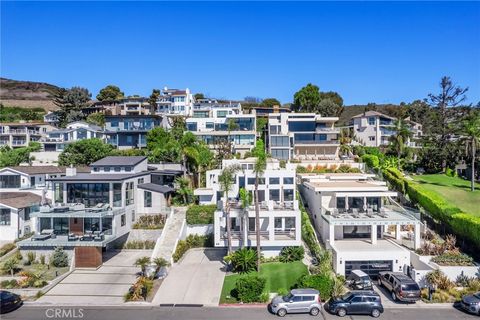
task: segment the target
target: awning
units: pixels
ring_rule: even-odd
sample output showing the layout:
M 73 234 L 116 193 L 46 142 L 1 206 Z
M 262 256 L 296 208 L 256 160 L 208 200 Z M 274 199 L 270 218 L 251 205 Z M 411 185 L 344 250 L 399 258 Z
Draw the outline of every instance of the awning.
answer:
M 397 192 L 391 191 L 385 191 L 375 192 L 364 191 L 360 192 L 335 192 L 335 195 L 337 198 L 342 197 L 357 197 L 361 198 L 366 197 L 395 197 L 398 195 Z

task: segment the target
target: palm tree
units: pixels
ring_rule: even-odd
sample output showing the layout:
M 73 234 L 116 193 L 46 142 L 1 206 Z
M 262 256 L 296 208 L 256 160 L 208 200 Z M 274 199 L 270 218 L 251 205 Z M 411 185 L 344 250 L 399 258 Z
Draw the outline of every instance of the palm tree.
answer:
M 343 155 L 349 156 L 352 151 L 352 148 L 351 143 L 353 139 L 353 133 L 348 129 L 343 128 L 340 132 L 339 140 L 340 144 L 339 152 Z
M 408 139 L 412 137 L 412 133 L 405 121 L 401 119 L 398 119 L 394 121 L 392 130 L 395 132 L 390 136 L 390 140 L 391 146 L 397 155 L 398 163 L 398 167 L 400 167 L 400 163 L 401 155 L 404 153 Z
M 150 262 L 151 261 L 149 257 L 140 257 L 142 258 L 138 258 L 135 262 L 134 265 L 140 267 L 142 275 L 145 275 L 145 271 L 146 267 Z
M 156 272 L 158 272 L 162 267 L 166 267 L 170 265 L 164 258 L 158 257 L 154 259 L 153 262 L 155 264 L 156 268 Z
M 2 267 L 3 271 L 6 272 L 10 272 L 11 276 L 13 277 L 15 271 L 18 267 L 18 260 L 14 257 L 5 261 Z
M 220 186 L 224 193 L 224 212 L 226 216 L 227 242 L 228 240 L 228 253 L 230 254 L 232 251 L 231 226 L 230 211 L 230 205 L 228 199 L 228 194 L 232 189 L 235 182 L 235 173 L 241 170 L 241 166 L 237 165 L 231 165 L 224 168 L 218 178 Z
M 478 148 L 480 145 L 480 112 L 472 111 L 461 123 L 459 132 L 462 136 L 462 139 L 466 147 L 467 152 L 470 153 L 471 159 L 471 167 L 472 171 L 471 176 L 471 191 L 475 191 L 475 167 L 476 155 Z
M 248 214 L 248 207 L 251 205 L 252 201 L 252 193 L 244 188 L 241 188 L 239 192 L 243 211 L 243 220 L 242 224 L 244 229 L 247 228 Z M 246 240 L 245 238 L 242 245 L 245 246 Z
M 193 193 L 192 189 L 190 187 L 190 180 L 186 177 L 178 177 L 174 180 L 178 185 L 176 192 L 181 196 L 184 204 L 187 205 L 189 202 L 189 200 Z
M 260 210 L 259 206 L 258 185 L 259 179 L 263 174 L 266 168 L 266 161 L 267 157 L 263 140 L 259 139 L 252 153 L 256 157 L 256 161 L 254 166 L 255 180 L 255 187 L 254 191 L 255 195 L 255 222 L 256 236 L 257 258 L 257 271 L 260 272 L 261 245 L 260 244 Z

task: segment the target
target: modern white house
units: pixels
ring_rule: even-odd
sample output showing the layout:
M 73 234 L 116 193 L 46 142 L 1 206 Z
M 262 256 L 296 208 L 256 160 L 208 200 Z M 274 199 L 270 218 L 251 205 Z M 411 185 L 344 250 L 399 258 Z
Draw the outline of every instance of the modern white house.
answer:
M 389 190 L 385 182 L 373 180 L 373 175 L 365 174 L 339 173 L 328 173 L 324 174 L 302 174 L 298 176 L 301 182 L 300 190 L 302 197 L 314 223 L 315 228 L 327 248 L 332 250 L 334 269 L 336 273 L 347 276 L 355 269 L 361 269 L 374 278 L 382 271 L 391 271 L 400 272 L 410 265 L 410 251 L 405 246 L 417 249 L 421 246 L 420 231 L 421 223 L 417 214 L 400 206 L 392 199 L 398 194 Z
M 376 147 L 388 145 L 390 138 L 395 132 L 394 122 L 398 119 L 375 111 L 368 111 L 351 118 L 349 127 L 353 129 L 357 141 L 366 146 Z M 414 141 L 423 135 L 422 129 L 422 125 L 413 121 L 406 117 L 405 121 L 410 128 L 413 136 L 406 144 L 410 147 L 416 147 L 418 142 Z
M 255 158 L 249 158 L 241 160 L 223 160 L 222 169 L 209 170 L 206 174 L 206 187 L 195 189 L 194 194 L 199 197 L 199 204 L 217 204 L 214 219 L 214 243 L 216 247 L 228 247 L 226 214 L 223 209 L 226 200 L 230 208 L 232 244 L 233 248 L 256 246 L 255 212 L 254 201 L 247 208 L 243 208 L 239 195 L 240 189 L 244 188 L 253 194 L 255 183 L 255 175 L 253 171 Z M 301 246 L 301 216 L 296 195 L 295 170 L 287 164 L 286 168 L 281 168 L 278 160 L 270 159 L 264 172 L 259 179 L 258 200 L 260 204 L 260 231 L 262 252 L 267 256 L 277 255 L 284 246 Z M 224 193 L 219 182 L 219 176 L 224 168 L 229 166 L 239 166 L 232 189 L 228 194 L 228 199 L 224 199 Z
M 155 113 L 159 115 L 176 116 L 183 116 L 187 117 L 192 115 L 193 111 L 193 105 L 195 100 L 193 95 L 188 88 L 183 90 L 179 89 L 170 89 L 166 87 L 161 91 L 161 95 L 157 101 Z
M 95 138 L 101 139 L 102 141 L 106 141 L 106 136 L 102 127 L 95 125 L 93 125 L 83 121 L 77 121 L 69 124 L 63 129 L 52 130 L 47 133 L 46 137 L 41 139 L 40 142 L 42 143 L 44 151 L 49 152 L 54 151 L 59 152 L 63 151 L 68 144 L 74 142 L 81 140 Z
M 57 129 L 49 123 L 41 122 L 18 122 L 8 123 L 0 123 L 0 146 L 8 146 L 12 148 L 22 147 L 26 147 L 31 142 L 39 142 L 41 139 L 46 137 L 48 132 Z
M 233 105 L 204 104 L 194 106 L 193 117 L 186 119 L 187 130 L 191 132 L 200 139 L 204 141 L 213 151 L 222 141 L 230 141 L 232 145 L 232 151 L 242 155 L 246 152 L 252 150 L 256 143 L 256 118 L 255 113 L 249 114 L 242 114 L 241 106 L 239 104 Z
M 148 167 L 147 157 L 137 156 L 109 156 L 91 164 L 88 172 L 78 172 L 75 167 L 66 168 L 66 174 L 55 178 L 48 178 L 53 193 L 53 197 L 50 205 L 40 206 L 37 211 L 30 213 L 31 220 L 30 226 L 35 235 L 31 238 L 18 242 L 18 246 L 23 249 L 46 249 L 59 246 L 71 249 L 75 248 L 76 266 L 97 266 L 102 263 L 102 251 L 114 246 L 115 242 L 124 240 L 139 216 L 149 214 L 166 214 L 173 188 L 166 185 L 153 184 L 151 180 L 153 174 L 171 174 L 155 168 Z M 96 257 L 93 261 L 87 257 Z
M 334 160 L 338 159 L 339 144 L 338 137 L 341 130 L 335 127 L 335 122 L 338 121 L 338 117 L 322 117 L 321 115 L 313 113 L 273 113 L 268 115 L 268 151 L 272 157 L 282 160 Z

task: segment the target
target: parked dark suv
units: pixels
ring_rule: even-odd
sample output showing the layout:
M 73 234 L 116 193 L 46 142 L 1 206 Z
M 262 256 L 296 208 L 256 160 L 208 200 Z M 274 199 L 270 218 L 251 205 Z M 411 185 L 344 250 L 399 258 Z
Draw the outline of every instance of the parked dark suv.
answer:
M 335 314 L 341 317 L 343 317 L 348 314 L 368 314 L 376 318 L 380 316 L 384 311 L 380 296 L 375 291 L 369 291 L 363 290 L 361 291 L 351 291 L 341 297 L 328 300 L 324 307 L 328 312 Z
M 394 301 L 413 302 L 420 300 L 421 296 L 420 288 L 416 282 L 412 279 L 406 275 L 400 272 L 380 272 L 378 278 L 378 285 L 381 286 L 383 285 L 391 294 L 391 296 Z

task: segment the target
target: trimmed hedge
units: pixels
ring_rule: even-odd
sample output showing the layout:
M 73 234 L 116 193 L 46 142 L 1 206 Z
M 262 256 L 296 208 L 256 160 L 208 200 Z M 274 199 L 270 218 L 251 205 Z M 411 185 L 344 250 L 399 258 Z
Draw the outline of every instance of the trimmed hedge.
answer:
M 261 297 L 266 284 L 266 279 L 257 275 L 248 275 L 241 278 L 237 280 L 235 287 L 239 300 L 245 303 L 248 303 L 261 301 Z
M 300 200 L 299 205 L 301 212 L 301 235 L 303 240 L 309 249 L 312 255 L 319 258 L 322 250 L 317 240 L 316 234 L 310 220 L 310 218 L 304 207 L 302 202 Z M 298 196 L 297 194 L 297 198 L 299 198 Z
M 382 171 L 385 179 L 390 182 L 393 187 L 398 191 L 408 195 L 410 201 L 419 205 L 425 209 L 432 218 L 440 221 L 451 228 L 456 235 L 466 239 L 480 249 L 480 217 L 465 213 L 457 207 L 450 204 L 442 197 L 436 193 L 426 189 L 414 182 L 404 179 L 398 170 L 390 168 Z
M 174 262 L 178 262 L 183 255 L 191 248 L 208 247 L 213 247 L 213 234 L 206 235 L 202 236 L 202 235 L 191 234 L 184 240 L 179 240 L 175 251 L 172 257 Z
M 191 225 L 202 224 L 213 224 L 214 220 L 214 213 L 217 207 L 214 203 L 213 205 L 193 205 L 189 207 L 186 213 L 186 220 L 187 224 Z

